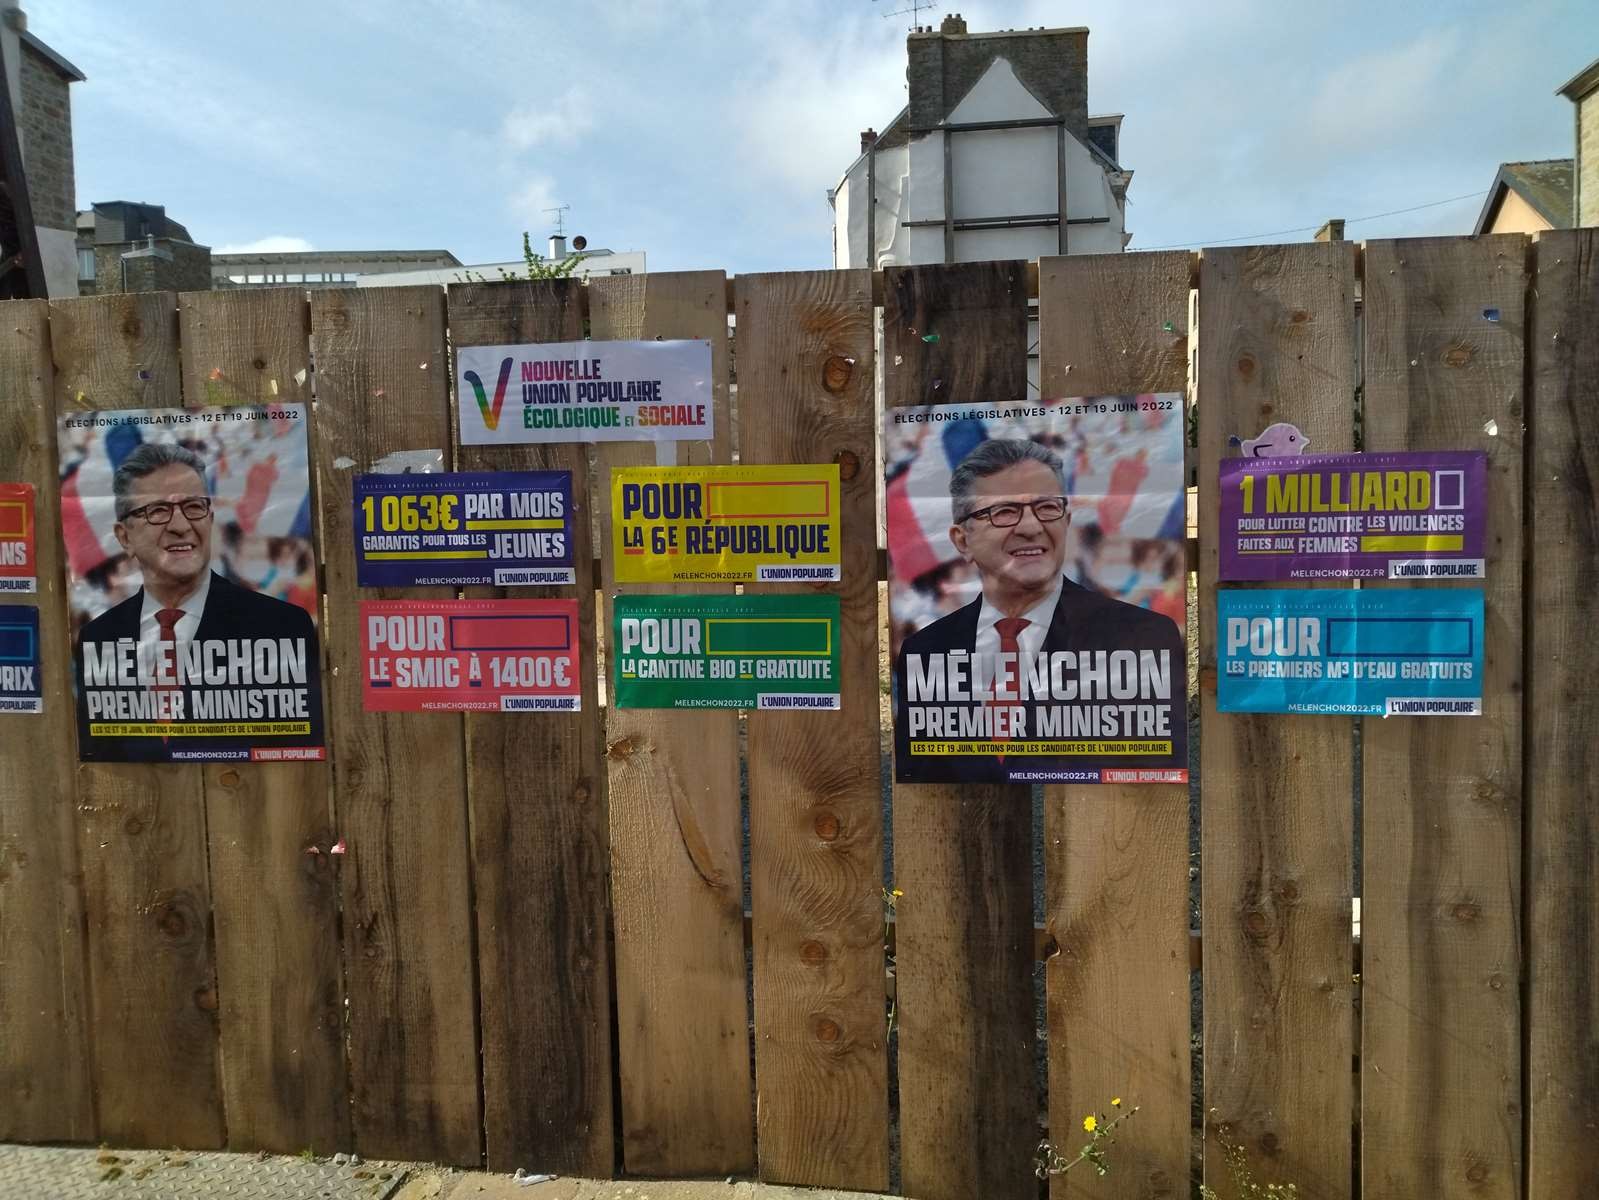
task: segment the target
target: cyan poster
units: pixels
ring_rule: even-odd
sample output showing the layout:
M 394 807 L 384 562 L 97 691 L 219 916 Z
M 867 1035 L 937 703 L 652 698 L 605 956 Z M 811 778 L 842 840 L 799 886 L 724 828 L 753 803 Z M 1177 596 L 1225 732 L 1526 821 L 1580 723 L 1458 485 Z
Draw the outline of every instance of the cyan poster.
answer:
M 1218 594 L 1219 710 L 1225 712 L 1267 712 L 1385 716 L 1476 716 L 1481 714 L 1484 610 L 1483 590 L 1469 589 L 1293 590 L 1224 590 Z

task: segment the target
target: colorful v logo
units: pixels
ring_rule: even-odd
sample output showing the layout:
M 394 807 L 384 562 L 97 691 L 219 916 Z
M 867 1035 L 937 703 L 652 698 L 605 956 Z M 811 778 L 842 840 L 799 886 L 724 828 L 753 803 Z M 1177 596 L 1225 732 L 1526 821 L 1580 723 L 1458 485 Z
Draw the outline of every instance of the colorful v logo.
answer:
M 481 380 L 477 372 L 470 370 L 464 372 L 464 378 L 471 384 L 486 428 L 491 431 L 496 431 L 513 364 L 512 357 L 506 357 L 502 362 L 493 401 L 491 406 L 486 394 Z

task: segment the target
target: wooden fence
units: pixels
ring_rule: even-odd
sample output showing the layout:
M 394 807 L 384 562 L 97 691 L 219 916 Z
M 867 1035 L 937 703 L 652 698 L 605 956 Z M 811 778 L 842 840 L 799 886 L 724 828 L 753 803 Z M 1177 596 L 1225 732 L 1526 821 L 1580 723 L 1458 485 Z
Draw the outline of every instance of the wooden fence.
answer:
M 0 1138 L 367 1154 L 606 1176 L 753 1173 L 772 1181 L 885 1190 L 895 1161 L 907 1196 L 1034 1197 L 1032 1155 L 1041 1130 L 1037 957 L 1047 1009 L 1047 1126 L 1064 1146 L 1115 1095 L 1142 1107 L 1111 1151 L 1112 1174 L 1055 1181 L 1057 1197 L 1186 1197 L 1204 1134 L 1230 1129 L 1265 1178 L 1292 1180 L 1306 1199 L 1451 1197 L 1571 1200 L 1599 1178 L 1599 270 L 1599 230 L 1542 236 L 1297 245 L 849 272 L 726 276 L 717 272 L 432 288 L 148 294 L 0 306 L 0 477 L 38 487 L 46 715 L 0 717 Z M 839 462 L 844 483 L 844 715 L 737 713 L 601 709 L 590 669 L 580 715 L 365 713 L 360 702 L 350 480 L 389 451 L 441 447 L 460 469 L 562 468 L 602 509 L 608 468 L 654 460 L 647 445 L 454 447 L 447 345 L 596 338 L 706 337 L 716 366 L 716 442 L 680 448 L 691 460 L 752 462 Z M 888 404 L 1025 399 L 1029 301 L 1037 296 L 1042 390 L 1055 396 L 1196 388 L 1203 1019 L 1196 1025 L 1190 936 L 1191 792 L 1185 787 L 1045 787 L 1040 847 L 1028 788 L 894 785 L 887 831 L 879 727 L 875 374 Z M 312 397 L 330 761 L 295 765 L 76 765 L 54 451 L 58 412 Z M 1457 722 L 1221 715 L 1215 709 L 1216 472 L 1229 440 L 1280 420 L 1318 431 L 1317 450 L 1485 449 L 1491 467 L 1485 716 Z M 603 510 L 597 545 L 579 520 L 578 595 L 615 595 Z M 882 845 L 893 834 L 896 1031 L 886 1025 Z M 1034 855 L 1044 861 L 1043 930 L 1035 940 Z M 751 925 L 746 949 L 742 819 L 747 811 Z M 583 655 L 594 662 L 595 606 L 584 605 Z M 737 327 L 736 422 L 730 381 L 729 311 Z M 1212 1140 L 1204 1176 L 1231 1195 Z M 1192 1039 L 1203 1036 L 1202 1089 L 1191 1073 Z

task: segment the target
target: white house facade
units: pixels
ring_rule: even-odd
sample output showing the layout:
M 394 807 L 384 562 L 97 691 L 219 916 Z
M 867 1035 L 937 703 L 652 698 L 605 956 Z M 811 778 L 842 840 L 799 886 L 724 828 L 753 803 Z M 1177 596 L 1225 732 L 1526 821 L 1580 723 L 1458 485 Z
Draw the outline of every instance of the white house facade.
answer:
M 1118 164 L 1121 115 L 1089 116 L 1086 109 L 1086 29 L 1048 29 L 969 34 L 959 15 L 945 19 L 940 30 L 918 29 L 908 37 L 909 103 L 880 134 L 863 132 L 861 152 L 829 197 L 834 211 L 834 267 L 842 268 L 974 261 L 1072 253 L 1121 252 L 1129 239 L 1123 215 L 1131 173 Z

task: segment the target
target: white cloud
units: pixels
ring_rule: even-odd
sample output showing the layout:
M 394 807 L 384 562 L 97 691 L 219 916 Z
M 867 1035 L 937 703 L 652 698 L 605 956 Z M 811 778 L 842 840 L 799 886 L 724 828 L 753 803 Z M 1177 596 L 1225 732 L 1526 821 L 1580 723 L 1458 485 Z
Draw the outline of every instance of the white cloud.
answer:
M 817 213 L 825 214 L 823 191 L 834 185 L 859 152 L 859 133 L 870 126 L 881 131 L 906 103 L 904 47 L 899 38 L 886 38 L 878 25 L 857 18 L 840 20 L 835 27 L 791 28 L 786 20 L 756 30 L 758 59 L 753 69 L 735 83 L 732 100 L 734 132 L 742 151 L 742 164 L 772 182 L 789 187 Z
M 518 225 L 518 229 L 533 232 L 535 244 L 540 241 L 540 231 L 553 224 L 554 214 L 546 211 L 555 208 L 561 203 L 557 196 L 554 179 L 543 175 L 534 175 L 527 178 L 512 193 L 508 199 L 507 209 Z
M 309 240 L 301 237 L 286 235 L 271 235 L 248 242 L 227 244 L 213 249 L 215 254 L 283 253 L 306 253 L 316 249 Z
M 590 98 L 583 90 L 575 87 L 548 102 L 521 105 L 507 113 L 502 123 L 502 136 L 514 149 L 525 150 L 543 144 L 570 144 L 591 130 L 594 123 Z
M 445 246 L 476 260 L 515 258 L 516 233 L 554 228 L 546 209 L 570 201 L 570 225 L 606 244 L 648 248 L 652 266 L 785 269 L 827 261 L 829 213 L 824 194 L 858 153 L 858 131 L 887 122 L 905 102 L 906 0 L 799 0 L 785 5 L 733 4 L 725 0 L 592 0 L 584 6 L 509 0 L 457 0 L 448 7 L 454 37 L 439 37 L 438 5 L 427 0 L 285 0 L 266 6 L 214 5 L 215 21 L 151 32 L 125 0 L 54 0 L 38 9 L 35 31 L 89 73 L 73 94 L 80 201 L 137 195 L 163 204 L 203 242 L 247 241 L 263 230 L 303 229 L 315 245 Z M 1582 66 L 1599 27 L 1594 0 L 1522 0 L 1513 22 L 1476 19 L 1482 0 L 1464 6 L 1357 0 L 1330 23 L 1321 8 L 1258 0 L 1131 7 L 1117 0 L 971 0 L 960 6 L 972 31 L 1081 23 L 1089 27 L 1089 108 L 1126 113 L 1122 158 L 1136 173 L 1129 216 L 1140 246 L 1218 239 L 1388 211 L 1486 187 L 1499 161 L 1570 154 L 1571 106 L 1552 89 Z M 1352 226 L 1359 236 L 1469 228 L 1477 204 L 1470 201 Z M 426 76 L 431 84 L 395 107 L 391 81 Z M 254 54 L 218 54 L 217 45 L 252 46 Z M 919 14 L 935 25 L 952 6 Z
M 1447 84 L 1452 73 L 1449 68 L 1459 52 L 1461 39 L 1456 29 L 1430 30 L 1406 44 L 1379 47 L 1328 70 L 1306 111 L 1297 115 L 1294 139 L 1321 157 L 1333 150 L 1358 151 L 1367 148 L 1375 135 L 1398 129 L 1408 134 L 1435 128 L 1458 101 Z

